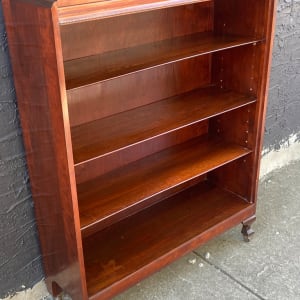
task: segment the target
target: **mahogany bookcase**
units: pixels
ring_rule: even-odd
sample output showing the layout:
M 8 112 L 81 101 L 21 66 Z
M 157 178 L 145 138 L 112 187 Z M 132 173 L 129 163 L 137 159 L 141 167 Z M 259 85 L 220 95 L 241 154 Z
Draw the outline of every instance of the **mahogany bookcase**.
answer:
M 256 201 L 260 156 L 262 144 L 276 0 L 172 0 L 158 1 L 34 0 L 2 0 L 5 19 L 32 190 L 48 289 L 54 296 L 65 290 L 73 299 L 108 299 L 212 238 L 242 222 L 245 241 L 252 232 L 251 224 L 255 219 Z

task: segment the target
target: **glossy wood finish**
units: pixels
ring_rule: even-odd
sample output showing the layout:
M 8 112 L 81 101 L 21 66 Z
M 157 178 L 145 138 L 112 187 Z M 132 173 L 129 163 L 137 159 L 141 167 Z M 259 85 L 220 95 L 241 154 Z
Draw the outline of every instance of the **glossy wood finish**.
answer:
M 211 55 L 206 55 L 180 61 L 173 64 L 169 64 L 121 77 L 114 80 L 102 82 L 94 85 L 90 85 L 67 91 L 71 126 L 83 124 L 106 117 L 120 113 L 158 101 L 194 90 L 211 84 L 210 72 L 211 64 Z M 155 87 L 150 90 L 149 86 Z
M 159 267 L 163 266 L 200 245 L 214 236 L 239 223 L 241 219 L 245 219 L 253 213 L 254 207 L 230 192 L 223 191 L 211 186 L 205 183 L 185 191 L 138 214 L 114 225 L 84 240 L 84 252 L 87 271 L 88 291 L 91 299 L 107 299 L 124 287 L 124 282 L 131 285 L 137 280 L 150 274 Z M 108 288 L 113 284 L 115 289 Z
M 217 115 L 243 106 L 252 103 L 256 100 L 254 97 L 228 91 L 212 87 L 200 89 L 179 96 L 167 99 L 144 106 L 102 119 L 72 128 L 72 137 L 74 152 L 74 158 L 75 164 L 79 164 L 130 146 L 169 132 L 181 128 Z
M 164 193 L 170 189 L 207 172 L 226 163 L 250 153 L 249 149 L 219 140 L 208 140 L 204 140 L 200 139 L 196 139 L 152 155 L 88 182 L 78 185 L 78 192 L 80 215 L 82 230 L 90 231 L 88 227 L 97 226 L 97 229 L 117 221 L 125 216 L 131 214 L 153 202 L 152 198 L 161 199 L 164 197 Z
M 110 153 L 106 155 L 75 165 L 76 180 L 77 184 L 87 181 L 116 169 L 140 159 L 163 150 L 188 141 L 189 140 L 207 134 L 208 132 L 209 121 L 205 120 L 164 134 L 130 146 Z
M 64 41 L 63 46 L 63 56 L 65 61 L 73 59 L 102 54 L 107 52 L 116 51 L 121 49 L 132 48 L 147 44 L 151 44 L 162 41 L 203 32 L 213 32 L 213 2 L 201 2 L 197 4 L 178 6 L 141 13 L 132 14 L 116 17 L 97 20 L 90 20 L 87 22 L 64 25 L 60 26 L 61 30 L 61 36 Z M 129 1 L 121 1 L 125 3 Z M 110 1 L 105 2 L 110 4 Z
M 249 0 L 245 1 L 227 0 L 214 0 L 214 12 L 215 16 L 214 21 L 214 28 L 217 33 L 222 34 L 242 35 L 246 34 L 251 36 L 262 37 L 267 37 L 267 28 L 269 28 L 269 24 L 266 23 L 270 16 L 274 11 L 270 10 L 270 5 L 273 5 L 275 1 L 265 1 Z
M 259 176 L 259 165 L 262 147 L 262 140 L 264 133 L 264 121 L 266 110 L 267 96 L 272 48 L 277 1 L 260 1 L 252 0 L 244 2 L 238 2 L 234 0 L 215 0 L 215 31 L 221 34 L 241 34 L 250 33 L 264 38 L 266 42 L 256 45 L 255 47 L 247 46 L 242 49 L 236 48 L 231 51 L 227 51 L 215 54 L 214 62 L 212 68 L 212 76 L 214 81 L 225 88 L 233 89 L 242 92 L 249 92 L 257 95 L 258 99 L 258 104 L 249 116 L 251 132 L 247 141 L 255 150 L 248 164 L 248 176 L 247 180 L 249 189 L 247 198 L 252 202 L 256 202 Z M 234 185 L 234 178 L 231 179 L 232 185 Z M 230 179 L 225 180 L 228 183 Z M 240 59 L 236 60 L 237 56 Z
M 75 181 L 69 123 L 68 118 L 61 46 L 59 37 L 57 13 L 55 8 L 32 5 L 22 1 L 3 0 L 3 5 L 16 89 L 25 145 L 35 210 L 43 257 L 44 267 L 48 289 L 56 294 L 61 288 L 71 295 L 74 300 L 87 298 L 84 266 Z
M 200 89 L 183 95 L 161 101 L 116 115 L 72 128 L 73 147 L 74 151 L 76 177 L 78 182 L 89 180 L 103 173 L 123 164 L 132 162 L 134 158 L 138 159 L 153 153 L 154 149 L 161 150 L 163 145 L 167 146 L 171 146 L 181 141 L 185 141 L 187 136 L 191 138 L 207 132 L 207 125 L 199 123 L 207 119 L 242 107 L 254 102 L 254 97 L 219 89 L 212 87 Z M 240 139 L 235 140 L 242 145 L 240 141 L 247 134 L 243 134 Z M 235 136 L 229 133 L 225 138 L 233 140 L 230 136 Z M 161 115 L 161 118 L 152 119 L 157 115 Z M 236 125 L 238 125 L 246 119 L 244 118 Z M 243 146 L 248 146 L 244 142 Z
M 202 2 L 207 2 L 212 0 L 158 0 L 154 1 L 148 0 L 132 0 L 128 1 L 120 0 L 103 1 L 87 0 L 58 0 L 58 4 L 61 8 L 59 10 L 59 16 L 60 24 L 66 24 L 79 22 L 83 22 L 87 20 L 99 19 L 104 18 L 121 15 L 139 13 L 159 9 Z
M 222 114 L 210 120 L 209 127 L 209 134 L 232 143 L 254 150 L 255 149 L 253 136 L 254 132 L 253 123 L 253 114 L 256 110 L 257 102 L 255 103 L 227 113 L 226 114 Z M 217 169 L 209 175 L 209 179 L 216 184 L 237 194 L 244 198 L 251 203 L 251 185 L 250 185 L 252 173 L 252 155 L 248 155 L 248 156 L 231 163 L 230 166 L 224 166 Z
M 68 90 L 110 79 L 158 66 L 193 57 L 244 45 L 258 42 L 259 40 L 250 37 L 230 36 L 218 36 L 211 33 L 198 33 L 196 34 L 179 37 L 150 44 L 108 52 L 103 54 L 81 58 L 65 62 L 66 85 Z
M 256 141 L 255 150 L 253 154 L 253 161 L 252 159 L 253 169 L 251 181 L 251 192 L 250 201 L 256 204 L 258 190 L 259 178 L 261 155 L 262 150 L 263 146 L 263 140 L 268 97 L 269 82 L 271 66 L 273 43 L 273 39 L 275 32 L 275 20 L 277 5 L 277 0 L 273 1 L 266 1 L 264 8 L 264 14 L 263 16 L 265 21 L 264 28 L 260 28 L 264 33 L 266 37 L 266 42 L 264 47 L 262 50 L 260 60 L 260 69 L 263 75 L 259 80 L 258 91 L 258 95 L 261 99 L 258 107 L 254 117 L 253 117 L 255 126 L 254 129 L 254 140 Z
M 54 295 L 63 289 L 75 299 L 108 299 L 213 237 L 243 221 L 245 236 L 251 233 L 249 226 L 255 215 L 259 160 L 263 130 L 276 0 L 215 0 L 205 1 L 175 0 L 155 1 L 115 0 L 105 1 L 83 0 L 4 0 L 4 8 L 22 123 L 47 279 L 48 288 Z

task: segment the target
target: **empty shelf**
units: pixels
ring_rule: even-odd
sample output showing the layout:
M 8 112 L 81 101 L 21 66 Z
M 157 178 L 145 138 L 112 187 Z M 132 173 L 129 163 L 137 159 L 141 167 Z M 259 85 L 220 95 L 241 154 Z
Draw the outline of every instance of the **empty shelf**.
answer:
M 174 188 L 179 186 L 195 178 L 227 163 L 246 155 L 251 152 L 249 149 L 230 143 L 226 143 L 221 140 L 209 139 L 205 137 L 192 140 L 187 142 L 167 149 L 147 157 L 87 182 L 82 183 L 78 185 L 78 197 L 80 213 L 81 226 L 83 235 L 87 235 L 94 231 L 109 225 L 139 210 L 152 204 L 157 201 L 174 193 Z
M 64 62 L 66 79 L 66 86 L 68 90 L 78 88 L 106 80 L 112 79 L 117 77 L 181 60 L 235 47 L 254 43 L 260 41 L 252 37 L 230 36 L 223 35 L 219 36 L 209 32 L 205 32 L 174 38 L 140 46 L 113 51 L 100 54 L 67 61 Z
M 216 235 L 223 232 L 254 213 L 254 206 L 241 199 L 236 195 L 210 185 L 204 182 L 145 210 L 95 234 L 83 240 L 88 292 L 91 298 L 102 295 L 103 297 L 112 296 L 110 286 L 114 285 L 114 293 L 123 289 L 125 285 L 133 284 L 140 279 L 152 273 L 177 258 L 189 252 Z
M 196 90 L 185 94 L 170 98 L 95 121 L 71 128 L 75 164 L 81 164 L 89 161 L 94 164 L 96 158 L 158 136 L 212 117 L 217 115 L 243 106 L 252 103 L 256 100 L 255 97 L 242 94 L 213 87 L 209 87 Z

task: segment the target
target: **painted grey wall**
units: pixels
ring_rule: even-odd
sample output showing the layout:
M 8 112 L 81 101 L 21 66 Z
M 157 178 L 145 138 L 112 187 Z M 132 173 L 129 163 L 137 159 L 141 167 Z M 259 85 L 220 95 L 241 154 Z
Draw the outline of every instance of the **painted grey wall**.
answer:
M 277 150 L 281 147 L 283 143 L 287 142 L 291 135 L 295 135 L 296 139 L 300 142 L 300 0 L 280 0 L 278 4 L 277 17 L 276 34 L 274 44 L 270 84 L 268 109 L 267 113 L 265 135 L 264 141 L 265 153 L 272 150 Z
M 12 78 L 12 74 L 8 54 L 8 48 L 6 36 L 4 28 L 2 10 L 0 5 L 0 299 L 9 293 L 21 290 L 31 286 L 41 280 L 43 276 L 38 239 L 33 211 L 33 204 L 30 191 L 24 150 L 18 116 L 15 93 Z
M 9 293 L 31 287 L 43 277 L 38 240 L 33 211 L 33 204 L 30 193 L 20 126 L 19 125 L 15 94 L 14 90 L 9 62 L 7 43 L 3 22 L 2 8 L 0 4 L 0 299 Z M 300 140 L 300 28 L 300 0 L 279 0 L 278 13 L 271 77 L 270 92 L 268 111 L 266 123 L 265 150 L 279 149 L 281 144 L 288 139 L 291 134 L 297 134 Z

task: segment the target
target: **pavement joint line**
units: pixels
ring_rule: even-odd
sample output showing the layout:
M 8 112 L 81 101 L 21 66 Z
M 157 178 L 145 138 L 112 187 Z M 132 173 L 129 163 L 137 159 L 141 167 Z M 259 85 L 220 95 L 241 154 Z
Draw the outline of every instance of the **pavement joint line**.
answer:
M 206 259 L 206 258 L 194 251 L 193 252 L 194 254 L 202 259 L 207 263 L 212 266 L 216 269 L 223 273 L 223 274 L 238 284 L 249 292 L 256 297 L 261 300 L 267 300 L 267 299 L 263 297 L 251 289 L 239 280 L 237 279 L 226 271 L 224 270 L 218 266 L 214 264 L 210 261 Z

